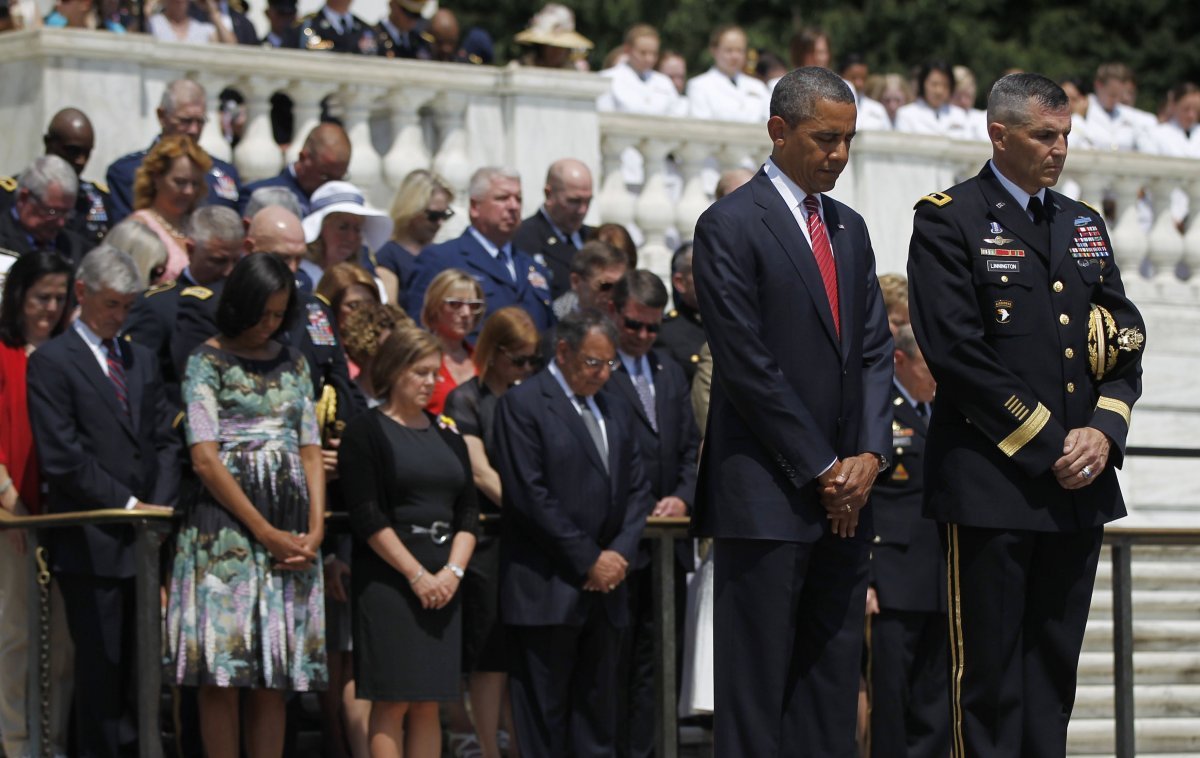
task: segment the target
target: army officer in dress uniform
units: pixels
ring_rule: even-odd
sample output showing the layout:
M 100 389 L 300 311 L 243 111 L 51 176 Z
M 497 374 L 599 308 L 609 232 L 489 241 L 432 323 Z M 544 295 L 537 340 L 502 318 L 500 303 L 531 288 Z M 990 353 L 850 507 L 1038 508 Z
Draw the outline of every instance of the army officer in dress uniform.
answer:
M 87 163 L 94 146 L 94 133 L 92 125 L 86 114 L 74 108 L 62 109 L 52 117 L 43 140 L 46 155 L 58 156 L 70 164 L 79 178 L 73 215 L 67 219 L 66 228 L 81 236 L 91 245 L 99 244 L 110 229 L 108 209 L 108 191 L 106 185 L 85 180 L 81 175 Z M 11 207 L 15 201 L 17 182 L 16 177 L 0 177 L 0 212 Z
M 1052 191 L 1065 163 L 1071 120 L 1067 96 L 1057 84 L 1039 75 L 1022 72 L 998 80 L 988 97 L 988 130 L 993 156 L 976 177 L 917 203 L 908 267 L 913 328 L 939 389 L 927 441 L 925 513 L 943 525 L 948 554 L 953 754 L 975 758 L 1064 755 L 1078 662 L 1105 524 L 1126 514 L 1114 468 L 1122 464 L 1132 407 L 1141 392 L 1141 358 L 1145 335 L 1141 316 L 1125 295 L 1108 232 L 1097 210 Z
M 701 351 L 706 339 L 697 300 L 692 270 L 692 245 L 686 242 L 675 253 L 672 259 L 672 283 L 675 307 L 666 313 L 655 347 L 663 350 L 683 368 L 688 382 L 692 382 L 701 359 Z M 698 423 L 703 427 L 704 419 L 697 418 Z
M 337 52 L 371 55 L 377 54 L 379 41 L 376 32 L 365 22 L 350 12 L 351 0 L 328 0 L 321 9 L 305 17 L 300 23 L 299 30 L 301 47 L 310 50 L 331 50 Z
M 433 59 L 433 49 L 434 37 L 429 28 L 429 22 L 421 15 L 426 4 L 425 0 L 390 0 L 388 5 L 389 13 L 374 28 L 379 41 L 378 54 L 385 57 L 429 60 Z
M 945 566 L 937 523 L 922 516 L 923 471 L 926 431 L 936 385 L 916 343 L 911 326 L 904 324 L 895 331 L 895 372 L 892 391 L 892 466 L 877 482 L 870 496 L 875 528 L 869 576 L 868 613 L 873 613 L 869 620 L 867 673 L 870 689 L 870 755 L 880 758 L 945 758 L 949 751 L 949 718 L 945 655 L 947 642 Z

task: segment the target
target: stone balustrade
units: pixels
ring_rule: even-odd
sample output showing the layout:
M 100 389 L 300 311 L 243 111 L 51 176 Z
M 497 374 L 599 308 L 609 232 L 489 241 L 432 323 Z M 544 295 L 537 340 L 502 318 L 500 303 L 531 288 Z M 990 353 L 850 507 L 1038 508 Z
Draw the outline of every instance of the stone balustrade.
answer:
M 595 101 L 608 82 L 592 74 L 516 67 L 494 68 L 243 47 L 166 44 L 141 36 L 49 29 L 0 35 L 0 116 L 7 129 L 0 146 L 0 172 L 15 173 L 42 150 L 41 134 L 54 111 L 72 104 L 88 113 L 97 128 L 97 144 L 85 176 L 102 179 L 106 165 L 124 153 L 146 147 L 158 130 L 155 110 L 167 81 L 183 76 L 195 78 L 214 96 L 202 143 L 212 154 L 234 161 L 246 181 L 272 175 L 296 156 L 299 140 L 317 121 L 328 97 L 348 129 L 353 148 L 349 179 L 364 187 L 375 204 L 386 208 L 399 181 L 414 168 L 433 168 L 455 188 L 457 214 L 442 234 L 456 236 L 467 222 L 466 191 L 471 171 L 484 164 L 513 165 L 523 176 L 525 215 L 533 213 L 541 202 L 545 170 L 558 157 L 573 156 L 594 168 L 597 196 L 588 220 L 634 226 L 643 239 L 640 264 L 665 277 L 669 272 L 670 242 L 691 237 L 697 220 L 709 203 L 719 169 L 762 163 L 771 149 L 764 126 L 596 112 Z M 1146 317 L 1149 336 L 1144 397 L 1136 412 L 1131 444 L 1195 447 L 1195 420 L 1200 408 L 1192 383 L 1200 370 L 1200 276 L 1200 226 L 1193 215 L 1182 231 L 1176 223 L 1172 195 L 1200 210 L 1200 161 L 1072 150 L 1061 187 L 1114 216 L 1107 219 L 1126 286 Z M 833 194 L 862 213 L 871 231 L 880 272 L 905 270 L 914 201 L 977 172 L 988 156 L 988 145 L 885 132 L 867 132 L 856 137 L 850 163 Z M 1133 459 L 1121 475 L 1136 513 L 1158 523 L 1195 522 L 1200 509 L 1200 479 L 1191 460 Z M 242 139 L 233 151 L 221 137 L 215 94 L 228 85 L 245 94 L 248 119 Z M 277 91 L 292 98 L 296 139 L 282 148 L 272 138 L 269 99 Z M 622 172 L 622 153 L 640 152 L 645 178 L 639 186 L 628 186 Z

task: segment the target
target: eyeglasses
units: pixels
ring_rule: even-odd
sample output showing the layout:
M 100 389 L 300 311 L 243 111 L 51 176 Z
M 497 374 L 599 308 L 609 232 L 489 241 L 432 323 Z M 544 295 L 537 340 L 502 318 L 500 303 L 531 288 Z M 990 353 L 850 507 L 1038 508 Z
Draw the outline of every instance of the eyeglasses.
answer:
M 455 214 L 453 209 L 448 208 L 442 211 L 430 210 L 426 210 L 425 213 L 427 219 L 433 223 L 440 223 L 445 221 L 454 216 Z
M 585 366 L 591 370 L 597 370 L 603 367 L 607 367 L 611 371 L 615 370 L 619 364 L 617 360 L 605 360 L 597 358 L 584 356 L 582 360 Z
M 613 281 L 604 281 L 597 283 L 593 286 L 599 292 L 609 292 L 615 287 L 617 282 Z
M 33 193 L 29 191 L 28 196 L 29 200 L 37 207 L 39 215 L 51 219 L 67 221 L 73 218 L 75 214 L 74 208 L 55 208 L 48 205 L 43 200 Z
M 443 300 L 444 305 L 452 310 L 456 311 L 466 307 L 470 308 L 471 313 L 476 314 L 482 312 L 484 305 L 484 301 L 480 300 L 468 300 L 450 299 L 448 298 Z
M 656 323 L 648 323 L 625 317 L 624 320 L 624 326 L 628 329 L 634 332 L 639 332 L 644 329 L 652 334 L 657 334 L 660 330 L 662 324 Z
M 537 353 L 521 356 L 515 356 L 503 348 L 499 349 L 515 367 L 522 368 L 530 365 L 536 369 L 543 365 L 543 358 Z

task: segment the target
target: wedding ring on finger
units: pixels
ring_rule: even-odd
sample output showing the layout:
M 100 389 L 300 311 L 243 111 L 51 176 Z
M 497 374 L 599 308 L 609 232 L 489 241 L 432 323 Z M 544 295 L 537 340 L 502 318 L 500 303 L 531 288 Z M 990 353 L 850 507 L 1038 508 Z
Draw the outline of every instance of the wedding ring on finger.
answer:
M 843 505 L 843 509 L 846 513 L 850 513 L 852 510 L 852 506 L 848 504 Z
M 1080 472 L 1080 476 L 1086 479 L 1090 479 L 1092 477 L 1093 473 L 1090 466 L 1085 466 Z

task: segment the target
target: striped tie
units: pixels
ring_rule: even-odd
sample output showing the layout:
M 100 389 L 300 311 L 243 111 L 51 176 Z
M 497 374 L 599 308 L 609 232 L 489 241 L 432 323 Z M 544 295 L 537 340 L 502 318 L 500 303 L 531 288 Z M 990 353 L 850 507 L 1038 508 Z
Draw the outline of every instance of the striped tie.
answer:
M 125 372 L 113 339 L 104 339 L 102 345 L 107 357 L 108 376 L 113 385 L 118 401 L 125 413 L 129 414 L 129 406 L 126 387 Z
M 803 202 L 808 215 L 807 222 L 813 253 L 823 280 L 824 286 L 832 313 L 835 330 L 840 340 L 840 314 L 837 275 L 836 267 L 825 225 L 821 219 L 818 199 L 812 195 L 807 195 Z

